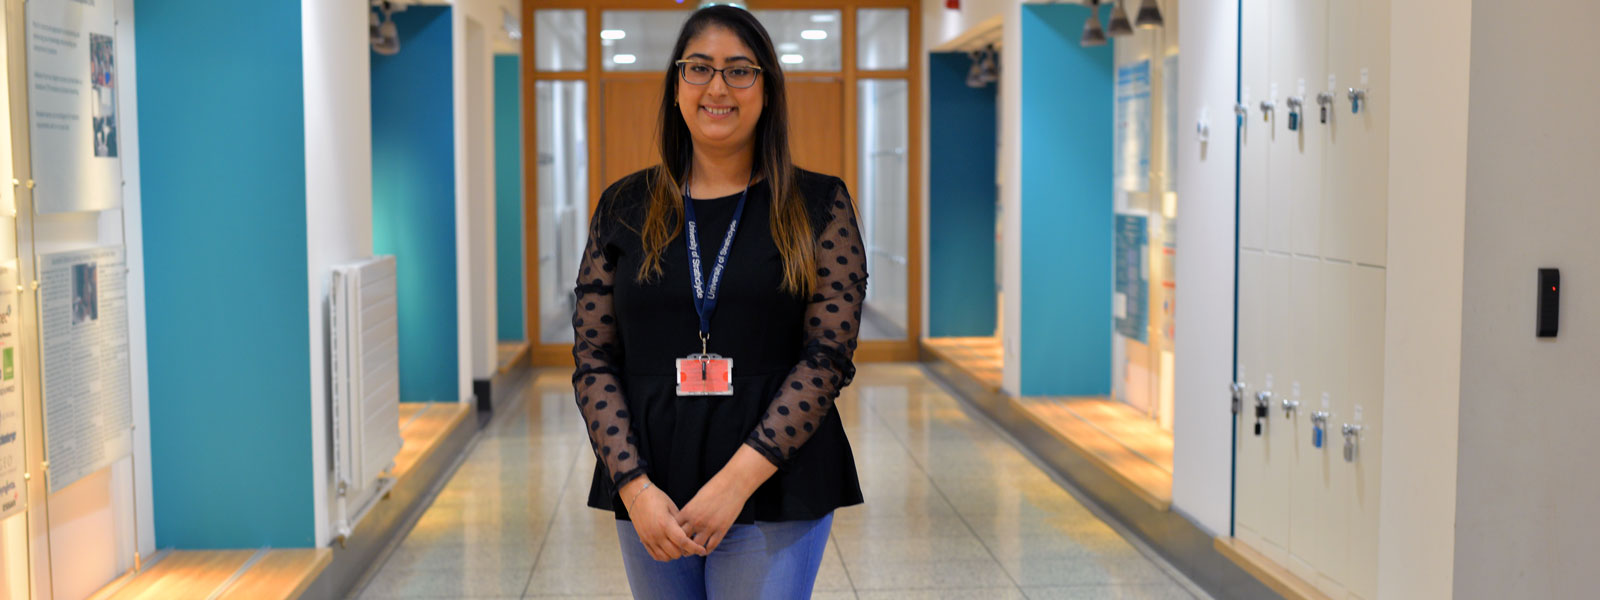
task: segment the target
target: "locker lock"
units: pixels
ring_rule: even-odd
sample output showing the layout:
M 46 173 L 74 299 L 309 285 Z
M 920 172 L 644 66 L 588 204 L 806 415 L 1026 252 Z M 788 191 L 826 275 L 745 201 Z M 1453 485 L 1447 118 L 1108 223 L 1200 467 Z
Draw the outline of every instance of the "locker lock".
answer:
M 1358 114 L 1366 100 L 1367 92 L 1365 89 L 1352 88 L 1348 89 L 1347 95 L 1351 105 L 1352 114 Z
M 1242 124 L 1248 115 L 1248 106 L 1243 103 L 1236 103 L 1234 107 L 1234 111 L 1239 122 Z
M 1303 104 L 1303 99 L 1299 96 L 1291 96 L 1286 99 L 1286 103 L 1288 108 L 1288 128 L 1291 132 L 1299 130 Z
M 1268 419 L 1270 403 L 1273 395 L 1270 390 L 1263 390 L 1256 394 L 1254 434 L 1258 436 L 1263 434 L 1264 427 Z
M 1237 414 L 1241 411 L 1244 398 L 1249 384 L 1242 382 L 1233 382 L 1230 386 L 1232 397 L 1232 413 Z
M 1343 452 L 1345 461 L 1353 463 L 1357 456 L 1357 447 L 1359 440 L 1359 434 L 1363 428 L 1361 425 L 1349 424 L 1344 424 L 1342 428 L 1342 433 L 1344 437 L 1344 447 Z
M 1293 415 L 1297 410 L 1301 404 L 1299 400 L 1288 398 L 1286 397 L 1280 402 L 1283 410 L 1285 419 L 1291 419 Z
M 1310 416 L 1313 427 L 1313 447 L 1321 449 L 1324 446 L 1328 420 L 1332 415 L 1326 411 L 1314 411 Z
M 1319 106 L 1320 120 L 1320 124 L 1327 124 L 1331 109 L 1335 101 L 1334 94 L 1328 91 L 1318 92 L 1317 98 L 1317 102 Z
M 1262 113 L 1263 121 L 1268 121 L 1275 108 L 1275 101 L 1268 99 L 1270 100 L 1263 100 L 1260 104 L 1260 109 Z

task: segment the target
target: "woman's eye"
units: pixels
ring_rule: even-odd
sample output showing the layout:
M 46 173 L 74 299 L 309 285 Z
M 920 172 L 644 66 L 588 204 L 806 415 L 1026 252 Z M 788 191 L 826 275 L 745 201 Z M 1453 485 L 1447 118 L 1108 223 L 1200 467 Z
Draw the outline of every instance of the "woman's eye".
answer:
M 708 75 L 713 70 L 708 66 L 699 64 L 689 66 L 691 72 L 697 75 Z
M 752 75 L 752 71 L 747 68 L 739 68 L 734 68 L 726 70 L 728 75 L 737 78 L 744 78 Z

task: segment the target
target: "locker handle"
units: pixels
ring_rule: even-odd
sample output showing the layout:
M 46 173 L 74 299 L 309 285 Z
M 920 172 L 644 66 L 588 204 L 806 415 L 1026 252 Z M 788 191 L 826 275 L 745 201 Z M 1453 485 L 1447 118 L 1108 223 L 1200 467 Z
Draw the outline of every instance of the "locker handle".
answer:
M 1301 404 L 1299 400 L 1284 398 L 1281 403 L 1285 419 L 1291 419 L 1293 415 Z

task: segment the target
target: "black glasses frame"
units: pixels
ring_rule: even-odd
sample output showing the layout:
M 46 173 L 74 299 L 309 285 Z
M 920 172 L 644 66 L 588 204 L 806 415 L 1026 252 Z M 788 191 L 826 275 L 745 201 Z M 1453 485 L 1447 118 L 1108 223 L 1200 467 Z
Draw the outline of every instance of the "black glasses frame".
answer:
M 732 88 L 741 89 L 747 89 L 754 86 L 761 76 L 763 68 L 753 65 L 735 65 L 719 69 L 707 63 L 687 59 L 683 59 L 674 62 L 675 67 L 679 70 L 680 78 L 686 83 L 692 85 L 709 85 L 712 79 L 720 75 L 726 85 Z M 726 71 L 732 69 L 749 69 L 754 71 L 754 76 L 749 84 L 741 86 L 733 84 L 726 75 Z M 711 69 L 713 75 L 704 82 L 698 83 L 688 80 L 686 67 L 691 65 L 702 66 Z

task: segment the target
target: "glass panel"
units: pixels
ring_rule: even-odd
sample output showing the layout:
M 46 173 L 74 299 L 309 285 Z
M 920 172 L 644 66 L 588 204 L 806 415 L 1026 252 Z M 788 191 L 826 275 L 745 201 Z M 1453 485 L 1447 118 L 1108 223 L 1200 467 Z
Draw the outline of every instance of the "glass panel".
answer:
M 569 343 L 574 339 L 570 321 L 573 309 L 573 290 L 577 277 L 576 271 L 587 236 L 589 203 L 586 125 L 586 89 L 583 81 L 538 81 L 536 86 L 538 169 L 538 256 L 540 339 L 542 343 Z
M 869 257 L 869 285 L 862 322 L 863 339 L 905 339 L 907 323 L 908 287 L 907 268 L 908 260 L 909 134 L 908 98 L 909 88 L 907 80 L 862 80 L 858 82 L 859 114 L 859 187 L 855 191 L 865 244 Z
M 570 10 L 538 10 L 534 12 L 535 68 L 539 71 L 580 71 L 585 69 L 586 60 L 585 29 L 585 12 L 580 9 Z
M 758 10 L 752 12 L 767 30 L 786 71 L 842 71 L 842 42 L 840 10 Z
M 909 69 L 909 9 L 859 9 L 858 14 L 858 69 L 866 70 Z
M 607 71 L 636 71 L 663 72 L 675 57 L 669 56 L 681 28 L 691 11 L 644 10 L 640 11 L 605 11 L 602 16 L 603 29 L 600 33 L 603 58 L 602 68 Z

